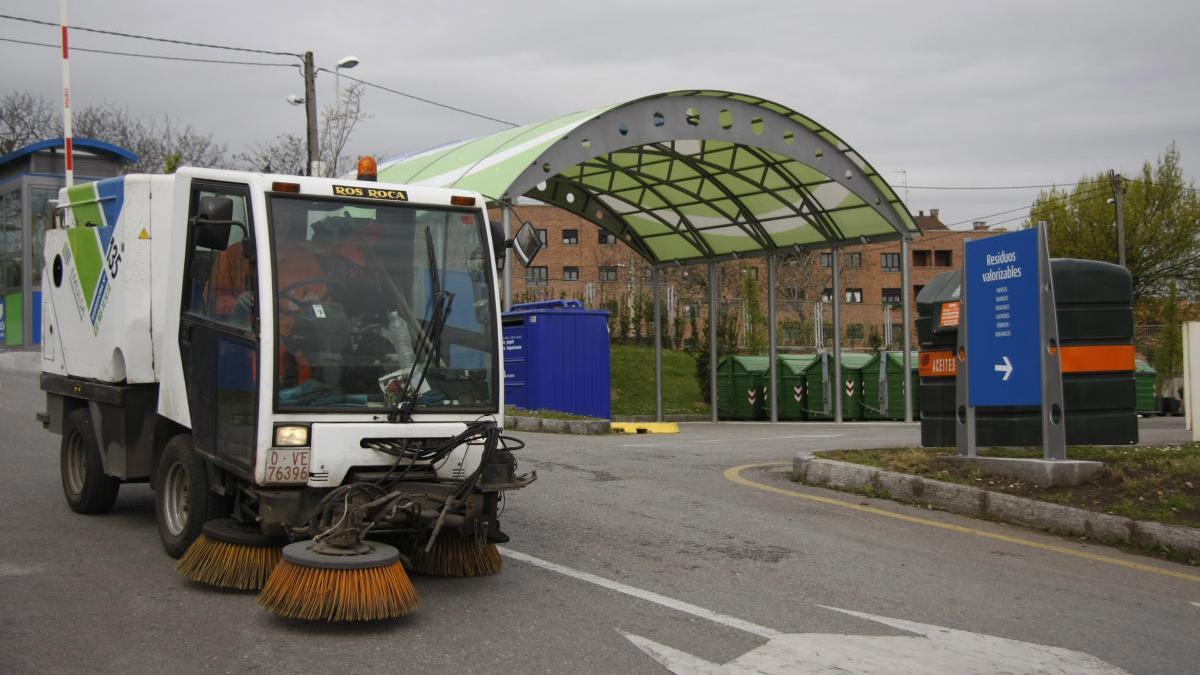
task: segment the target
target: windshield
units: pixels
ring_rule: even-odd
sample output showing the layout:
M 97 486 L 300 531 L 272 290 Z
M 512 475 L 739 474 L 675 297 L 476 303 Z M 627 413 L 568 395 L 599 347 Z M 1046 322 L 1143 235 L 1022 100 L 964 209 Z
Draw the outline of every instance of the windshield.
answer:
M 497 398 L 493 292 L 481 211 L 389 203 L 381 204 L 275 195 L 269 201 L 279 343 L 276 372 L 276 406 L 279 410 L 368 408 L 395 409 L 409 382 L 415 387 L 422 371 L 426 376 L 416 395 L 415 410 L 445 407 L 494 412 Z M 444 313 L 444 326 L 438 331 L 438 317 Z

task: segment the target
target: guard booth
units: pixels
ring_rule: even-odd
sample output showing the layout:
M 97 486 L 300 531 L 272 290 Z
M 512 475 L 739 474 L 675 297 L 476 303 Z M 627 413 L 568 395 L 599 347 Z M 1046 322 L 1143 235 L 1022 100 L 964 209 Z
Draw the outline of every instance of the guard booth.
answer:
M 903 356 L 903 352 L 879 352 L 862 368 L 862 381 L 864 420 L 903 420 L 905 414 Z M 919 382 L 919 354 L 913 351 L 910 361 L 912 369 L 911 381 L 915 384 Z M 920 386 L 913 391 L 912 411 L 915 420 L 920 414 Z
M 586 309 L 579 300 L 556 300 L 515 305 L 502 315 L 505 376 L 505 404 L 529 410 L 551 410 L 604 419 L 611 418 L 611 384 L 608 322 L 609 311 Z
M 724 357 L 718 365 L 717 376 L 718 410 L 720 419 L 739 420 L 761 420 L 767 417 L 766 401 L 768 393 L 768 384 L 769 358 L 764 356 L 748 356 L 739 355 Z
M 1137 440 L 1137 420 L 1134 375 L 1132 289 L 1129 271 L 1117 265 L 1093 260 L 1054 259 L 1050 262 L 1061 348 L 1066 444 L 1134 444 Z M 919 358 L 922 446 L 955 446 L 956 343 L 961 305 L 961 270 L 936 276 L 918 295 L 917 333 L 921 349 Z M 1040 408 L 1026 406 L 976 407 L 976 439 L 979 446 L 1031 446 L 1041 444 Z

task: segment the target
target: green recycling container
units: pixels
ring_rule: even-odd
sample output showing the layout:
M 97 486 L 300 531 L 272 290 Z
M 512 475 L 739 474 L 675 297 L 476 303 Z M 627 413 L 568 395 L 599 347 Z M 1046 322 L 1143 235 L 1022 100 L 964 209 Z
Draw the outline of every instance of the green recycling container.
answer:
M 903 352 L 881 352 L 871 357 L 870 361 L 863 367 L 863 396 L 864 418 L 868 420 L 904 420 Z M 915 351 L 910 354 L 911 381 L 913 389 L 913 418 L 918 420 L 920 408 L 919 354 Z
M 1159 412 L 1156 400 L 1156 383 L 1157 371 L 1141 358 L 1136 358 L 1135 365 L 1136 412 L 1141 415 L 1152 415 Z
M 820 358 L 818 354 L 790 354 L 777 356 L 778 419 L 791 421 L 809 419 L 807 405 L 806 370 Z
M 865 414 L 863 380 L 863 367 L 874 357 L 870 353 L 851 353 L 843 352 L 841 356 L 841 383 L 843 420 L 865 420 Z
M 726 356 L 718 363 L 717 376 L 718 417 L 722 419 L 737 420 L 753 420 L 766 419 L 767 413 L 766 403 L 769 366 L 769 356 Z
M 831 400 L 826 402 L 826 387 L 835 383 L 825 384 L 833 376 L 832 351 L 822 351 L 816 359 L 805 370 L 806 411 L 810 420 L 829 420 L 835 418 Z M 842 382 L 837 384 L 842 397 L 843 420 L 853 420 L 862 419 L 862 367 L 872 358 L 872 354 L 849 352 L 843 352 L 841 361 L 842 367 Z

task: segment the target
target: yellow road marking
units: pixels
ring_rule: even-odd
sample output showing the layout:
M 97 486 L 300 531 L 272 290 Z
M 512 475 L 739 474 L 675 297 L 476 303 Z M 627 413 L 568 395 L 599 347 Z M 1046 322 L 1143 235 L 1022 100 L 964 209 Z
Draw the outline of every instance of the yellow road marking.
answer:
M 641 433 L 664 434 L 674 434 L 679 432 L 677 423 L 671 422 L 642 422 L 638 423 L 632 422 L 613 422 L 610 426 L 613 433 L 625 433 L 636 434 Z
M 747 469 L 786 465 L 779 463 L 762 463 L 736 466 L 725 470 L 724 477 L 733 482 L 769 492 L 885 517 L 907 522 L 989 539 L 1067 555 L 1075 557 L 1194 582 L 1200 582 L 1200 576 L 1146 564 L 1031 540 L 894 512 L 823 496 L 804 493 L 753 481 L 740 475 Z

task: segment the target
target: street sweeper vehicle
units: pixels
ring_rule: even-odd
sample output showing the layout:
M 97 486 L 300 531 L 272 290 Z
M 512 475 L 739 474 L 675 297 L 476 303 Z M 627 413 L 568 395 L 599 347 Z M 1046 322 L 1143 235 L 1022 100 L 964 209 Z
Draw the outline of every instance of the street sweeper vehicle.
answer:
M 476 192 L 374 183 L 374 162 L 361 161 L 359 179 L 338 180 L 185 167 L 172 175 L 129 175 L 62 189 L 45 245 L 42 376 L 48 409 L 39 419 L 61 439 L 61 485 L 72 510 L 98 514 L 111 508 L 123 483 L 150 482 L 161 543 L 186 577 L 223 588 L 262 589 L 259 604 L 281 616 L 332 621 L 393 617 L 415 609 L 418 598 L 404 567 L 421 573 L 466 576 L 498 572 L 499 508 L 505 492 L 529 485 L 536 474 L 519 475 L 513 452 L 521 443 L 503 434 L 503 380 L 496 271 L 510 245 L 526 265 L 540 244 L 528 224 L 509 242 L 488 223 L 484 199 Z

